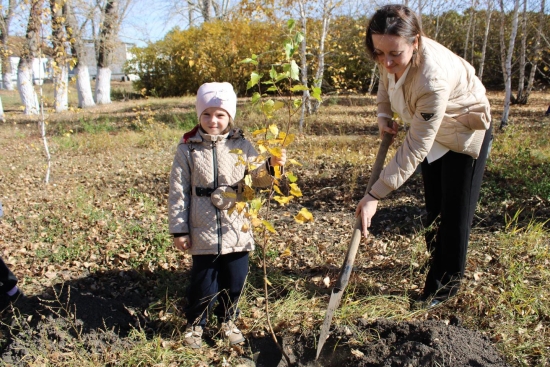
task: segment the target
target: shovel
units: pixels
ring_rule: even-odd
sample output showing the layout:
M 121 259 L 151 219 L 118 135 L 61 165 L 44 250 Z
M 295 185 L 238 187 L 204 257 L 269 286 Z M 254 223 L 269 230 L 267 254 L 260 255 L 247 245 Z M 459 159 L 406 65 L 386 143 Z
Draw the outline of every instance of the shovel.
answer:
M 338 279 L 332 291 L 324 321 L 321 328 L 320 335 L 317 348 L 316 359 L 318 359 L 323 346 L 327 338 L 334 312 L 338 308 L 341 299 L 350 277 L 362 234 L 362 222 L 360 216 L 356 220 L 350 244 Z M 369 192 L 373 184 L 379 177 L 382 170 L 387 152 L 392 142 L 393 134 L 384 133 L 382 139 L 372 170 L 365 194 Z

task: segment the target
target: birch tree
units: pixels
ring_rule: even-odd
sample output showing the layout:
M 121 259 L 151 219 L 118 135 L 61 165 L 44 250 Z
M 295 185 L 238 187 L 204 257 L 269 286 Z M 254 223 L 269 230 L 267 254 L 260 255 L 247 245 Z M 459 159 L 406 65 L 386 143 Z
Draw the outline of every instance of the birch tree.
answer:
M 10 33 L 10 27 L 14 14 L 15 9 L 18 5 L 18 1 L 14 0 L 9 0 L 6 6 L 3 1 L 1 5 L 0 26 L 0 38 L 2 43 L 0 53 L 2 76 L 2 88 L 8 90 L 13 90 L 12 76 L 13 72 L 10 60 L 11 51 L 8 44 L 8 41 Z
M 53 68 L 54 100 L 54 107 L 56 112 L 61 112 L 68 109 L 68 68 L 67 45 L 67 39 L 65 29 L 65 19 L 63 15 L 63 11 L 65 0 L 50 0 L 52 38 L 53 56 L 53 60 L 52 64 Z
M 530 62 L 531 67 L 527 85 L 527 87 L 521 97 L 518 95 L 518 103 L 522 104 L 526 104 L 532 90 L 534 83 L 535 74 L 538 69 L 538 63 L 542 60 L 541 51 L 541 42 L 540 42 L 544 27 L 545 15 L 545 0 L 541 0 L 541 7 L 539 13 L 538 22 L 538 26 L 536 30 L 536 34 L 535 39 L 533 46 L 532 58 Z
M 528 18 L 527 9 L 527 0 L 523 0 L 523 7 L 521 27 L 520 53 L 519 58 L 519 76 L 518 81 L 517 98 L 513 101 L 516 102 L 523 98 L 525 82 L 526 53 L 527 51 L 527 22 Z
M 512 99 L 511 81 L 512 73 L 512 59 L 515 43 L 515 39 L 517 34 L 518 24 L 519 0 L 514 0 L 514 8 L 511 14 L 512 20 L 510 35 L 509 39 L 508 48 L 505 47 L 505 34 L 506 14 L 503 0 L 499 0 L 501 12 L 500 39 L 501 61 L 505 87 L 505 95 L 502 118 L 501 120 L 500 129 L 505 128 L 508 123 L 509 111 Z
M 493 7 L 493 0 L 486 0 L 487 4 L 485 20 L 485 27 L 483 41 L 482 46 L 480 63 L 478 71 L 478 76 L 481 81 L 483 79 L 483 75 L 486 56 L 486 52 L 487 46 L 490 27 Z
M 73 57 L 74 68 L 76 77 L 76 87 L 78 99 L 78 108 L 87 108 L 95 105 L 90 81 L 89 66 L 87 63 L 86 52 L 83 39 L 84 35 L 84 31 L 87 25 L 90 21 L 93 13 L 92 9 L 87 9 L 79 22 L 76 16 L 73 0 L 68 0 L 64 3 L 63 12 L 66 23 L 67 36 L 70 41 L 71 53 Z M 86 8 L 81 6 L 81 10 Z
M 26 40 L 22 50 L 18 67 L 18 78 L 17 83 L 21 101 L 24 107 L 24 113 L 27 115 L 38 114 L 39 111 L 38 98 L 33 85 L 33 61 L 39 54 L 40 33 L 42 25 L 42 21 L 44 0 L 32 0 L 30 4 L 30 10 L 26 33 Z
M 118 42 L 118 35 L 121 24 L 126 15 L 131 0 L 106 0 L 103 7 L 100 8 L 101 12 L 99 26 L 99 32 L 96 39 L 97 72 L 95 90 L 96 104 L 106 104 L 111 103 L 110 95 L 111 89 L 111 70 L 109 67 L 111 64 L 114 50 Z M 97 28 L 94 25 L 93 29 Z
M 114 47 L 115 38 L 119 24 L 118 15 L 118 0 L 107 0 L 103 12 L 103 22 L 102 20 L 98 41 L 98 47 L 96 48 L 97 62 L 97 72 L 95 90 L 96 104 L 111 104 L 110 93 L 111 71 L 109 67 Z

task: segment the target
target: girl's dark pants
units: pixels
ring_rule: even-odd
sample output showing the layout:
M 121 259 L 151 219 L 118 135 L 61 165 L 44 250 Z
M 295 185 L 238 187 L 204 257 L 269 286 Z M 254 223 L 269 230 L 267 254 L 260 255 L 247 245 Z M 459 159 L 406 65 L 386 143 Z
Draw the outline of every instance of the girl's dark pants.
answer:
M 9 269 L 0 256 L 0 295 L 2 295 L 13 289 L 17 283 L 17 279 L 13 273 Z
M 425 159 L 421 165 L 425 194 L 425 201 L 427 212 L 427 232 L 425 236 L 428 250 L 431 255 L 429 268 L 422 296 L 424 298 L 434 298 L 440 300 L 444 300 L 456 294 L 460 286 L 460 281 L 464 274 L 469 237 L 480 190 L 484 170 L 491 143 L 492 127 L 486 132 L 478 160 L 467 155 L 449 151 L 444 156 L 430 164 Z
M 249 257 L 249 252 L 239 252 L 222 255 L 192 255 L 193 263 L 187 297 L 189 302 L 186 311 L 187 324 L 206 326 L 207 315 L 217 298 L 218 304 L 213 312 L 221 323 L 232 320 L 238 316 L 237 304 L 245 283 L 248 271 Z

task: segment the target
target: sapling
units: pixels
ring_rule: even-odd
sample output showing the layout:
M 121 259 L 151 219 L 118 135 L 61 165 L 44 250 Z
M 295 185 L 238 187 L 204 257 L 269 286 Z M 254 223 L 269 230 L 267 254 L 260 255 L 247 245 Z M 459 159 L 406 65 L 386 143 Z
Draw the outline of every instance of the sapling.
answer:
M 260 154 L 255 163 L 264 162 L 268 155 L 280 157 L 282 153 L 295 139 L 295 135 L 290 132 L 291 126 L 301 109 L 303 100 L 300 94 L 306 90 L 311 97 L 320 101 L 321 89 L 316 87 L 310 88 L 300 83 L 300 69 L 294 58 L 295 54 L 303 39 L 303 35 L 295 29 L 295 21 L 290 19 L 287 23 L 288 38 L 283 41 L 284 59 L 280 64 L 271 66 L 268 75 L 264 75 L 259 69 L 260 57 L 254 54 L 241 62 L 256 66 L 256 70 L 251 73 L 250 79 L 247 84 L 247 89 L 256 89 L 251 98 L 251 103 L 261 111 L 264 119 L 264 127 L 252 133 L 255 138 Z M 262 264 L 264 280 L 265 311 L 269 331 L 274 341 L 284 356 L 288 365 L 292 365 L 289 358 L 277 340 L 270 318 L 268 296 L 268 288 L 271 284 L 268 278 L 266 262 L 270 236 L 277 233 L 273 224 L 270 220 L 270 208 L 272 199 L 284 206 L 289 203 L 297 197 L 301 197 L 302 193 L 297 183 L 298 177 L 291 171 L 292 167 L 301 165 L 297 160 L 290 158 L 287 162 L 287 166 L 284 170 L 279 167 L 273 167 L 275 171 L 275 178 L 272 184 L 263 197 L 257 195 L 251 186 L 252 182 L 251 176 L 246 176 L 242 197 L 242 201 L 238 201 L 234 209 L 248 217 L 254 230 L 259 234 L 259 242 L 262 252 Z M 313 222 L 313 216 L 306 208 L 302 208 L 294 217 L 298 223 Z M 282 129 L 271 121 L 278 114 L 283 114 L 284 125 Z M 266 90 L 262 91 L 262 86 L 266 86 Z M 242 154 L 235 150 L 234 154 Z M 242 158 L 242 164 L 247 164 Z M 241 230 L 250 230 L 248 227 Z M 265 211 L 259 211 L 265 207 Z M 287 248 L 286 253 L 291 252 Z

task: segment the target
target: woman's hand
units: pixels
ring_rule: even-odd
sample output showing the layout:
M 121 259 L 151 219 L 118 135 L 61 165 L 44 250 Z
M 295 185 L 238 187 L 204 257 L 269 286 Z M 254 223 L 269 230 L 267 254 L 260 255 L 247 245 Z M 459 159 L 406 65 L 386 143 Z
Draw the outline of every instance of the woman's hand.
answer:
M 355 215 L 356 218 L 361 216 L 362 224 L 363 236 L 367 237 L 369 232 L 368 229 L 370 226 L 372 218 L 376 212 L 378 201 L 369 195 L 365 195 L 358 204 Z
M 178 250 L 183 251 L 187 250 L 191 248 L 191 243 L 189 234 L 184 236 L 178 237 L 173 237 L 174 245 Z
M 379 128 L 380 138 L 382 138 L 384 133 L 388 133 L 393 135 L 392 139 L 392 143 L 394 142 L 396 134 L 397 134 L 398 130 L 398 125 L 395 121 L 385 117 L 378 117 L 377 120 L 378 126 Z
M 281 149 L 281 155 L 280 157 L 272 156 L 271 155 L 270 160 L 269 164 L 272 166 L 284 166 L 286 162 L 286 149 Z

